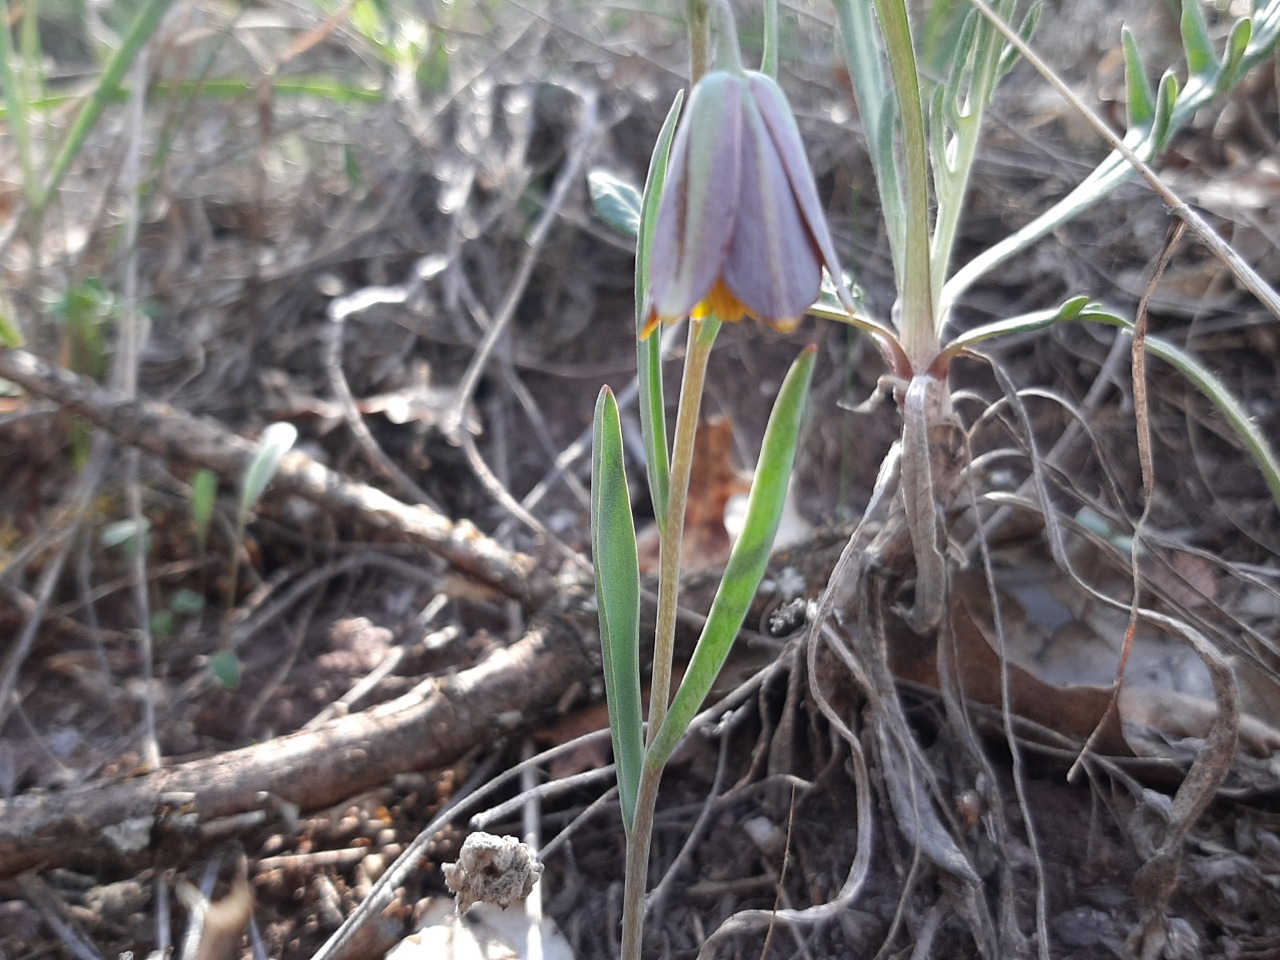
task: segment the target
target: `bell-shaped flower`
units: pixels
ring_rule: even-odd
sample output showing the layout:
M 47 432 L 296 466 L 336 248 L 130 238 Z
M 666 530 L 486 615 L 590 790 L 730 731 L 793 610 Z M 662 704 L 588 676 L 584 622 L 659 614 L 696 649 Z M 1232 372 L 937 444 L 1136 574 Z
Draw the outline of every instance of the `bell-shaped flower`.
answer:
M 665 188 L 659 206 L 651 244 L 645 337 L 660 323 L 714 314 L 720 320 L 735 321 L 749 315 L 784 330 L 793 328 L 818 297 L 824 265 L 850 309 L 832 242 L 794 117 L 779 86 L 765 74 L 736 68 L 708 72 L 694 87 L 672 149 Z

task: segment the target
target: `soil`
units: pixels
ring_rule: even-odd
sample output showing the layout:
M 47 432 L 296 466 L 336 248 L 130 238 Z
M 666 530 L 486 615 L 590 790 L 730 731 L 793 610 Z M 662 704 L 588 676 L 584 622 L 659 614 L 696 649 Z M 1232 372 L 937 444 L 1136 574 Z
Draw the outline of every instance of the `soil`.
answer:
M 542 907 L 580 960 L 616 955 L 625 842 L 612 785 L 588 572 L 591 411 L 602 383 L 622 391 L 634 375 L 633 245 L 593 210 L 585 174 L 600 169 L 642 184 L 653 141 L 687 68 L 680 26 L 648 10 L 497 2 L 364 11 L 367 23 L 281 2 L 235 13 L 177 4 L 149 45 L 145 109 L 109 104 L 38 227 L 12 174 L 0 179 L 4 299 L 27 343 L 0 353 L 0 848 L 0 958 L 148 955 L 314 957 L 403 854 L 408 868 L 339 957 L 381 957 L 413 931 L 471 829 L 535 837 L 543 852 Z M 1155 475 L 1144 586 L 1230 658 L 1244 703 L 1241 749 L 1208 808 L 1190 826 L 1159 920 L 1137 881 L 1158 852 L 1205 727 L 1174 728 L 1211 693 L 1152 696 L 1153 725 L 1124 721 L 1126 756 L 1095 754 L 1069 779 L 1081 743 L 1057 714 L 1011 719 L 978 699 L 958 712 L 937 672 L 946 657 L 889 614 L 889 659 L 930 807 L 981 879 L 966 887 L 910 842 L 872 701 L 835 660 L 806 672 L 804 616 L 772 618 L 784 598 L 818 599 L 901 427 L 892 401 L 861 408 L 884 371 L 865 338 L 812 318 L 787 335 L 748 322 L 724 328 L 712 358 L 705 412 L 729 424 L 731 459 L 707 467 L 721 487 L 742 482 L 787 365 L 811 341 L 819 358 L 794 495 L 803 524 L 775 561 L 717 694 L 731 704 L 691 736 L 664 777 L 649 882 L 655 887 L 646 956 L 1280 958 L 1280 514 L 1263 477 L 1215 407 L 1166 365 L 1149 372 Z M 1143 510 L 1129 355 L 1110 328 L 1068 324 L 999 341 L 952 369 L 998 573 L 1054 568 L 1042 514 L 993 520 L 1053 446 L 1051 509 L 1082 526 L 1095 514 L 1117 543 Z M 784 5 L 784 75 L 838 242 L 871 315 L 890 315 L 893 273 L 860 127 L 825 9 Z M 958 328 L 1053 305 L 1082 292 L 1132 315 L 1164 242 L 1170 214 L 1146 188 L 1132 184 L 973 288 L 956 310 Z M 1273 62 L 1178 135 L 1161 169 L 1265 277 L 1280 278 L 1274 203 L 1280 115 Z M 1025 65 L 1017 66 L 994 103 L 956 258 L 962 263 L 1064 195 L 1104 153 Z M 1151 299 L 1150 329 L 1191 351 L 1234 393 L 1265 437 L 1280 437 L 1280 327 L 1207 252 L 1184 240 Z M 1178 60 L 1177 27 L 1163 7 L 1093 2 L 1047 8 L 1036 37 L 1080 93 L 1123 123 L 1120 22 L 1133 23 L 1151 65 Z M 1036 635 L 1030 608 L 1009 645 L 1054 652 L 1065 703 L 1079 686 L 1107 687 L 1060 631 Z M 261 497 L 242 510 L 241 487 L 264 428 L 290 423 L 298 439 Z M 687 654 L 724 560 L 718 527 L 686 581 L 680 641 Z M 71 76 L 86 71 L 85 39 L 52 16 L 41 26 L 50 61 Z M 859 854 L 859 814 L 871 813 L 866 883 L 835 910 L 795 914 L 839 898 Z M 981 570 L 971 510 L 949 519 L 955 565 Z M 1074 623 L 1094 623 L 1067 577 L 1043 575 Z M 528 776 L 549 787 L 527 808 L 498 806 L 532 788 L 507 772 L 542 750 Z M 194 516 L 201 470 L 219 482 L 207 532 Z M 416 73 L 396 67 L 395 42 L 426 44 Z M 131 367 L 124 329 L 135 314 L 147 322 Z M 51 152 L 67 121 L 55 112 L 39 149 Z M 1021 423 L 993 368 L 1025 395 Z M 1128 606 L 1128 566 L 1103 581 Z M 626 410 L 626 444 L 640 449 L 638 417 Z M 825 697 L 852 732 L 847 740 L 817 701 Z M 681 352 L 678 342 L 665 368 L 672 399 Z M 202 944 L 188 932 L 211 897 Z M 759 35 L 758 15 L 742 11 L 743 36 Z M 857 786 L 860 755 L 870 763 L 869 794 Z M 631 489 L 646 490 L 638 456 Z

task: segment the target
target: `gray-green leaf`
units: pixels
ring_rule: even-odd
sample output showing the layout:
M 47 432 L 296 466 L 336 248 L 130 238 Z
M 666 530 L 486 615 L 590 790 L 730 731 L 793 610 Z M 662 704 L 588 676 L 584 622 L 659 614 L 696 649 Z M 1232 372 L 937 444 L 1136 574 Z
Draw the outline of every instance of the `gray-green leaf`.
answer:
M 599 394 L 594 417 L 591 501 L 592 544 L 606 694 L 623 818 L 629 832 L 633 822 L 643 756 L 643 741 L 639 663 L 640 586 L 637 549 L 624 456 L 617 402 L 607 386 Z

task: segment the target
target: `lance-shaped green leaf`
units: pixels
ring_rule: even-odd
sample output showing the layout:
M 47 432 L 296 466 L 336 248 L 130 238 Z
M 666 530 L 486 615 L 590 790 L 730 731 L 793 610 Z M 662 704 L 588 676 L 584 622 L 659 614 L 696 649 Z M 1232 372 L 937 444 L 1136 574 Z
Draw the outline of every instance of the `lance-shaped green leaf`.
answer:
M 648 480 L 654 511 L 660 526 L 667 515 L 670 464 L 666 433 L 665 407 L 661 363 L 661 338 L 641 336 L 647 321 L 648 305 L 645 300 L 649 285 L 649 263 L 657 214 L 666 183 L 669 156 L 683 102 L 683 91 L 678 92 L 658 137 L 647 174 L 638 224 L 635 288 L 637 346 L 637 370 L 642 434 L 644 438 Z
M 279 466 L 281 459 L 297 440 L 297 430 L 293 425 L 285 422 L 275 422 L 264 428 L 261 434 L 258 448 L 242 480 L 239 504 L 239 513 L 242 521 L 256 505 Z
M 1213 73 L 1220 65 L 1198 0 L 1183 0 L 1180 27 L 1189 73 L 1193 75 Z
M 1216 83 L 1220 88 L 1228 89 L 1235 86 L 1239 79 L 1244 65 L 1244 61 L 1252 36 L 1252 21 L 1245 17 L 1234 24 L 1229 35 L 1224 51 L 1224 55 L 1217 74 Z
M 618 406 L 611 390 L 605 386 L 599 396 L 594 415 L 591 500 L 592 544 L 606 694 L 623 819 L 629 833 L 633 822 L 643 754 L 639 651 L 640 588 L 637 548 L 626 474 Z
M 588 187 L 593 204 L 598 214 L 609 226 L 631 238 L 637 238 L 640 232 L 641 194 L 632 184 L 605 170 L 598 169 L 588 172 Z
M 1121 39 L 1125 62 L 1128 124 L 1130 129 L 1145 127 L 1153 121 L 1155 113 L 1155 92 L 1146 73 L 1146 69 L 1132 31 L 1127 26 L 1122 26 Z
M 723 666 L 763 576 L 785 502 L 795 456 L 807 394 L 812 377 L 816 350 L 811 345 L 797 358 L 782 385 L 765 431 L 760 457 L 750 491 L 743 529 L 735 544 L 700 637 L 678 691 L 644 761 L 650 767 L 661 767 L 668 759 L 697 712 Z

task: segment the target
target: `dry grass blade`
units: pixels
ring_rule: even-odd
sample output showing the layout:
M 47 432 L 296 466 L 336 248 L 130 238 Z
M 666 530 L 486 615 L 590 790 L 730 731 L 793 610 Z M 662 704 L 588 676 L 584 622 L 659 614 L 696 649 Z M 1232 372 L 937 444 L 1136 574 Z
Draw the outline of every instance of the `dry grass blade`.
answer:
M 343 344 L 346 333 L 346 318 L 352 313 L 376 303 L 401 303 L 408 298 L 410 292 L 406 286 L 385 290 L 375 301 L 366 290 L 352 297 L 335 299 L 329 306 L 330 327 L 326 363 L 331 389 L 339 404 L 348 427 L 375 469 L 393 481 L 401 491 L 414 502 L 425 504 L 437 512 L 442 512 L 440 505 L 391 460 L 379 446 L 361 415 L 343 370 L 342 361 Z
M 1135 524 L 1130 555 L 1132 583 L 1132 600 L 1127 628 L 1113 683 L 1113 697 L 1107 715 L 1116 708 L 1121 686 L 1133 646 L 1134 635 L 1138 625 L 1143 583 L 1138 561 L 1142 547 L 1144 531 L 1150 515 L 1155 487 L 1155 470 L 1152 449 L 1146 358 L 1146 338 L 1149 320 L 1148 309 L 1151 300 L 1186 228 L 1185 220 L 1171 224 L 1166 240 L 1138 306 L 1131 345 L 1132 357 L 1132 383 L 1139 463 L 1143 495 L 1141 513 Z M 1105 722 L 1105 716 L 1081 750 L 1081 755 L 1067 775 L 1072 779 L 1078 771 L 1081 761 L 1091 749 Z
M 530 234 L 525 251 L 491 324 L 459 384 L 454 406 L 443 426 L 446 436 L 459 437 L 467 406 L 471 401 L 480 378 L 500 337 L 506 332 L 525 291 L 548 235 L 572 186 L 578 184 L 583 166 L 596 133 L 598 121 L 597 95 L 591 90 L 574 90 L 582 105 L 578 133 L 570 149 L 569 156 L 557 177 L 542 213 Z
M 6 956 L 194 955 L 200 939 L 173 891 L 192 882 L 215 904 L 230 890 L 226 838 L 243 843 L 255 905 L 246 956 L 333 960 L 379 956 L 410 933 L 467 830 L 546 836 L 543 909 L 583 960 L 618 956 L 623 839 L 599 688 L 598 624 L 578 565 L 589 541 L 584 460 L 599 383 L 634 379 L 635 242 L 587 201 L 583 170 L 636 187 L 687 66 L 682 24 L 653 10 L 552 0 L 487 3 L 176 4 L 113 83 L 35 233 L 31 199 L 135 10 L 7 3 L 11 60 L 0 116 L 1 331 L 20 330 L 28 346 L 0 352 L 0 946 Z M 811 531 L 772 560 L 722 675 L 662 786 L 646 956 L 1049 958 L 1179 955 L 1221 960 L 1273 953 L 1280 855 L 1269 805 L 1280 751 L 1280 529 L 1273 474 L 1249 465 L 1278 432 L 1276 323 L 1213 254 L 1185 239 L 1157 286 L 1148 282 L 1170 216 L 1116 155 L 1083 157 L 1078 120 L 1025 64 L 987 106 L 964 200 L 934 218 L 956 238 L 951 385 L 956 422 L 928 412 L 927 384 L 890 383 L 855 413 L 884 368 L 872 341 L 830 321 L 834 297 L 793 334 L 726 325 L 709 366 L 705 413 L 730 417 L 743 454 L 795 349 L 817 340 L 814 388 L 792 494 Z M 875 50 L 849 64 L 832 47 L 841 6 L 862 9 L 874 36 L 872 3 L 782 4 L 775 54 L 837 243 L 863 287 L 854 323 L 885 342 L 894 264 L 862 144 L 901 142 L 851 97 L 845 72 L 885 67 Z M 1165 179 L 1269 282 L 1277 272 L 1276 90 L 1265 70 L 1250 70 L 1182 124 Z M 1154 70 L 1188 48 L 1173 4 L 1043 4 L 1042 48 L 1080 95 L 1109 101 L 1153 71 L 1116 45 L 1122 12 Z M 965 271 L 1072 201 L 1100 156 L 1124 187 L 998 270 Z M 297 442 L 237 541 L 237 487 L 268 423 L 296 427 Z M 681 582 L 676 662 L 695 645 L 719 568 Z M 954 91 L 940 13 L 911 23 L 926 82 Z M 642 483 L 634 385 L 618 393 L 636 521 L 652 515 Z M 1215 62 L 1239 5 L 1205 12 L 1204 49 Z M 1108 705 L 1127 623 L 1134 645 L 1118 704 L 1083 754 Z M 685 333 L 674 326 L 645 358 L 672 378 Z M 1280 0 L 1255 1 L 1250 49 L 1280 27 Z M 1199 369 L 1238 399 L 1231 414 L 1192 385 Z M 209 664 L 226 647 L 243 667 L 231 690 Z M 1115 321 L 1059 308 L 1088 290 Z M 1182 110 L 1208 71 L 1176 69 Z M 975 9 L 960 3 L 951 13 L 1003 49 Z M 939 151 L 975 144 L 948 115 Z M 721 544 L 723 497 L 710 496 L 703 519 Z M 145 558 L 110 537 L 148 527 Z M 739 22 L 752 66 L 759 11 Z M 650 629 L 657 591 L 642 593 L 641 619 Z M 222 948 L 241 950 L 242 908 Z M 440 429 L 463 410 L 456 446 Z M 526 738 L 552 749 L 524 760 Z

